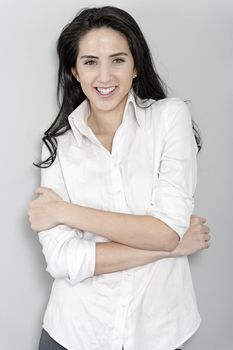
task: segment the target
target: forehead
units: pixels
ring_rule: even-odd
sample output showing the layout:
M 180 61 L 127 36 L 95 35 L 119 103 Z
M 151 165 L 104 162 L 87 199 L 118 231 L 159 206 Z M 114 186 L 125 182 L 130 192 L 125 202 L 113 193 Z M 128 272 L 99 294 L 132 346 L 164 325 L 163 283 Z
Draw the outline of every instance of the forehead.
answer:
M 118 52 L 123 51 L 129 53 L 130 51 L 127 40 L 123 34 L 111 28 L 103 27 L 104 28 L 93 29 L 86 33 L 81 39 L 79 43 L 79 53 L 81 53 L 94 50 L 100 52 Z

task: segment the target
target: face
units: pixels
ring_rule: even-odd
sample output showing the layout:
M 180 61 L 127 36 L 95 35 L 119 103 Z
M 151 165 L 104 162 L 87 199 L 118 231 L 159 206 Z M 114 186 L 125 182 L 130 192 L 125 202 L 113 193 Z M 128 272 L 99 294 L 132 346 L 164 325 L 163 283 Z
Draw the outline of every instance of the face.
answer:
M 89 100 L 91 108 L 91 112 L 97 112 L 122 111 L 132 85 L 132 81 L 136 73 L 134 66 L 134 61 L 126 39 L 121 33 L 110 28 L 101 28 L 99 29 L 94 29 L 85 34 L 79 43 L 79 50 L 75 68 L 71 70 L 75 77 L 79 79 L 83 91 Z

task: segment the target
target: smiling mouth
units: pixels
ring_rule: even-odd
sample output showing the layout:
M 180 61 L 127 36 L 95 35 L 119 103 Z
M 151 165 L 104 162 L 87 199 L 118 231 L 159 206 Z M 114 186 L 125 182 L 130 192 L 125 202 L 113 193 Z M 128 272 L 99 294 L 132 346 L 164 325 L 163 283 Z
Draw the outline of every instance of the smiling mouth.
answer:
M 100 95 L 106 97 L 111 96 L 113 94 L 117 87 L 116 86 L 112 86 L 112 87 L 105 88 L 99 87 L 95 87 L 96 90 L 99 96 Z

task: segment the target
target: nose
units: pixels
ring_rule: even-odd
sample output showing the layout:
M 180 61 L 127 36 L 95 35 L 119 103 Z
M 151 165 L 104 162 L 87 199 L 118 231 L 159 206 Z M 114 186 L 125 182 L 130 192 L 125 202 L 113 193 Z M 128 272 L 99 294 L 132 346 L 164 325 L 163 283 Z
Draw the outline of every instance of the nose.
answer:
M 98 82 L 104 85 L 108 84 L 111 80 L 112 75 L 111 73 L 111 69 L 108 64 L 102 64 L 100 68 L 99 69 L 98 73 L 97 82 Z

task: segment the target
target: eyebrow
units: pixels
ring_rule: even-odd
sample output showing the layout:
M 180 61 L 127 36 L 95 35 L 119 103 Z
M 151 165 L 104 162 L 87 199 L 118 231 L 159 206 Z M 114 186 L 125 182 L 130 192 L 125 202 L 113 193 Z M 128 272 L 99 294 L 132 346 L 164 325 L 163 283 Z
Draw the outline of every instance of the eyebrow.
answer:
M 120 52 L 118 53 L 117 53 L 109 55 L 109 57 L 110 57 L 123 56 L 121 55 L 125 56 L 128 56 L 128 54 L 124 52 Z M 98 59 L 99 57 L 91 55 L 85 55 L 81 56 L 81 60 L 83 58 L 87 58 Z

